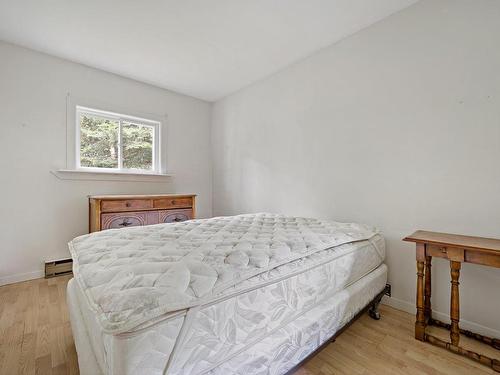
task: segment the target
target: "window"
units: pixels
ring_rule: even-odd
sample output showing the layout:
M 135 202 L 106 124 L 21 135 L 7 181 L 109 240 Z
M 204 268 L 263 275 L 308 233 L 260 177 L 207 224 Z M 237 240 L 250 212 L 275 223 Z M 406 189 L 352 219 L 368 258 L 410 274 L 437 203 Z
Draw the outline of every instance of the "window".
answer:
M 159 156 L 159 141 L 160 123 L 156 121 L 78 106 L 76 108 L 77 138 L 76 157 L 78 169 L 105 171 L 143 173 L 160 173 Z

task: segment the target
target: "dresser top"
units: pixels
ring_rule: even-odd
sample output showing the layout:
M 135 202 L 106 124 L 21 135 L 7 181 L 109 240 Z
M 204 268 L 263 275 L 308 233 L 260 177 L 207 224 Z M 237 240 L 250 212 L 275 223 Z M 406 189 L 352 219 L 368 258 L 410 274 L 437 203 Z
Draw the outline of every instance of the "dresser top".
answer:
M 170 198 L 195 197 L 197 194 L 152 194 L 148 195 L 88 195 L 88 199 L 109 200 L 133 199 L 142 199 L 165 198 Z
M 457 247 L 467 249 L 481 250 L 491 252 L 497 252 L 500 256 L 500 239 L 487 238 L 461 235 L 426 231 L 419 230 L 408 236 L 403 239 L 405 241 L 411 242 L 433 244 L 435 245 Z

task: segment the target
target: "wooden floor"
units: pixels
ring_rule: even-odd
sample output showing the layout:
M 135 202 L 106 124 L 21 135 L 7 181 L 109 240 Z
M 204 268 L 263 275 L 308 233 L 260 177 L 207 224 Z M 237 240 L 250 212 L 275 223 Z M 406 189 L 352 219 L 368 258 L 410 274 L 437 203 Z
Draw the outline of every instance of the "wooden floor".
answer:
M 388 307 L 382 306 L 381 310 L 382 316 L 381 320 L 375 321 L 364 315 L 331 344 L 297 371 L 296 375 L 367 374 L 498 374 L 479 364 L 436 347 L 416 341 L 413 337 L 413 316 Z M 31 374 L 78 374 L 78 364 L 69 321 L 65 295 L 66 284 L 70 277 L 60 277 L 48 280 L 41 279 L 0 287 L 0 375 Z

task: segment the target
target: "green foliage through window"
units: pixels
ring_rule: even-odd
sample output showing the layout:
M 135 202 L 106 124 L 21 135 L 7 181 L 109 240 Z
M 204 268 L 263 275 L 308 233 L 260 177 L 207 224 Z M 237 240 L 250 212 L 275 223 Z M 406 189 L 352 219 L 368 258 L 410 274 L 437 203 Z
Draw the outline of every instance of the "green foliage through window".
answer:
M 103 168 L 112 168 L 116 169 L 121 168 L 126 169 L 153 170 L 153 145 L 155 133 L 155 127 L 147 125 L 95 115 L 92 113 L 80 113 L 80 164 L 82 167 Z
M 123 158 L 123 167 L 127 169 L 152 169 L 153 162 L 152 158 L 153 154 L 153 146 L 154 128 L 149 126 L 143 126 L 124 122 L 122 126 Z
M 118 168 L 118 142 L 119 126 L 117 121 L 93 116 L 81 115 L 80 120 L 80 165 L 84 167 L 109 168 Z

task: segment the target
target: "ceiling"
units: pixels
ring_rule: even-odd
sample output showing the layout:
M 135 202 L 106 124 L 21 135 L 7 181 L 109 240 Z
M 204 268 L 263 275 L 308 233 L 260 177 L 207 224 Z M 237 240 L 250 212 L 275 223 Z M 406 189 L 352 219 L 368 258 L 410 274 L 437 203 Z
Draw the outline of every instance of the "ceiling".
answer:
M 215 101 L 279 70 L 387 16 L 412 4 L 415 0 L 178 0 L 47 0 L 0 0 L 0 39 L 46 53 L 209 101 Z

